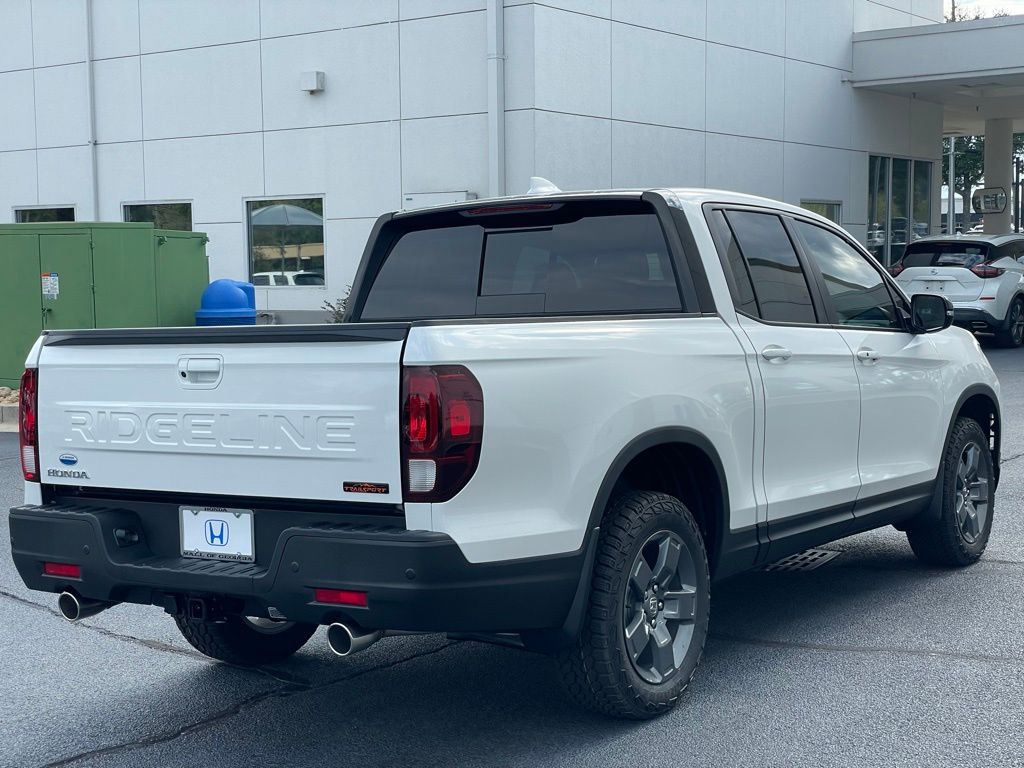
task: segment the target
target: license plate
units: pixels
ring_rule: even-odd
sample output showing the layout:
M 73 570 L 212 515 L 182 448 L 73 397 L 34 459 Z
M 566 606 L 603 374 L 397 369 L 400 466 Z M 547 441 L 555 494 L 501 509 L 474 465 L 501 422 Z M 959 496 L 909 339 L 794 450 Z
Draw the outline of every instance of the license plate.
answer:
M 251 510 L 213 507 L 181 506 L 179 510 L 181 535 L 181 553 L 183 557 L 248 562 L 254 562 L 253 527 L 253 514 Z

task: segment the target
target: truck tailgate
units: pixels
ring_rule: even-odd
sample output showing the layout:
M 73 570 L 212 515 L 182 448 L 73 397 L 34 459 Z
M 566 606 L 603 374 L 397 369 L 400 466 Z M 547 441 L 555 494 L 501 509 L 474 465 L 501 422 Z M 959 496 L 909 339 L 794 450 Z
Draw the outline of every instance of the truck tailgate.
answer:
M 54 332 L 45 338 L 39 357 L 39 453 L 42 482 L 76 486 L 238 496 L 398 504 L 402 498 L 399 446 L 399 398 L 401 355 L 408 326 L 400 324 L 360 326 L 257 327 Z

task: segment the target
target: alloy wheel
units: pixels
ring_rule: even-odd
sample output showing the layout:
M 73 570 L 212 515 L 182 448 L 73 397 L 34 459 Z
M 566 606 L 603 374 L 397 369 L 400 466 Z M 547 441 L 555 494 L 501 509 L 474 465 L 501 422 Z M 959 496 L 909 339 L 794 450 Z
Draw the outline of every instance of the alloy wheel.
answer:
M 1019 301 L 1015 301 L 1011 310 L 1010 323 L 1010 331 L 1012 339 L 1015 345 L 1021 345 L 1024 341 L 1024 304 Z
M 955 490 L 955 510 L 958 529 L 961 535 L 967 543 L 972 544 L 980 537 L 985 529 L 990 507 L 990 486 L 985 467 L 982 462 L 982 447 L 972 441 L 965 446 L 961 454 L 957 467 Z
M 668 531 L 659 531 L 648 538 L 637 554 L 630 572 L 623 605 L 625 647 L 635 670 L 646 682 L 657 685 L 664 682 L 677 672 L 685 657 L 693 638 L 697 593 L 696 567 L 689 551 L 678 534 Z

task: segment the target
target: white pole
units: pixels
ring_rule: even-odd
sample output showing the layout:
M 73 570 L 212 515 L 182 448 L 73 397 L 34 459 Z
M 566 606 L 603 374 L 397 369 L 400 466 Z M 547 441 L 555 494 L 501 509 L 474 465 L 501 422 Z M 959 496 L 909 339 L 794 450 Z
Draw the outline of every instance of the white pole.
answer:
M 505 120 L 505 92 L 504 73 L 505 65 L 504 38 L 504 0 L 488 0 L 487 9 L 488 81 L 488 160 L 489 182 L 488 196 L 493 197 L 504 195 L 506 187 Z
M 951 235 L 955 233 L 955 148 L 955 136 L 950 136 L 949 169 L 948 187 L 947 226 L 947 234 Z

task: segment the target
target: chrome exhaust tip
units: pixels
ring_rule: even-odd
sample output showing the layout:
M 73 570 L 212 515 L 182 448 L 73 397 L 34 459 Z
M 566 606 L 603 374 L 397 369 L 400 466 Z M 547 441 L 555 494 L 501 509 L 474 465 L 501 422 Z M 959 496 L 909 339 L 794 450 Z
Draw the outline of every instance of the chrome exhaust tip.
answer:
M 61 593 L 58 599 L 58 608 L 63 617 L 70 622 L 75 622 L 95 615 L 110 607 L 112 603 L 81 598 L 70 592 L 66 591 Z
M 328 644 L 332 652 L 341 657 L 346 657 L 366 649 L 384 636 L 384 630 L 365 630 L 356 626 L 350 626 L 341 622 L 336 622 L 328 625 L 327 636 Z

